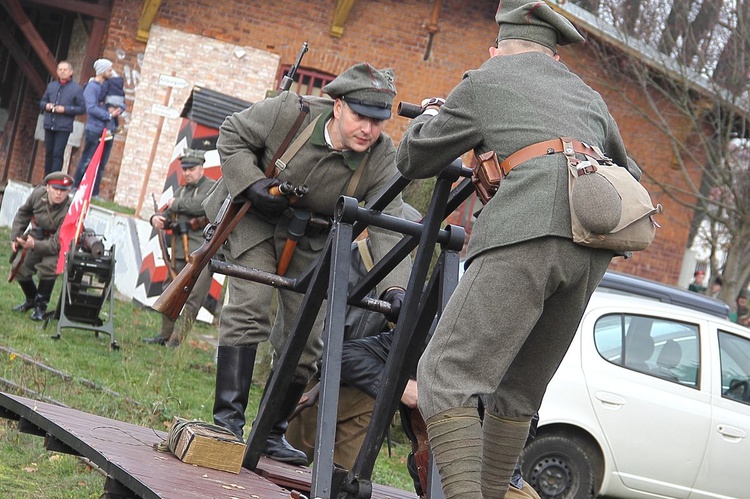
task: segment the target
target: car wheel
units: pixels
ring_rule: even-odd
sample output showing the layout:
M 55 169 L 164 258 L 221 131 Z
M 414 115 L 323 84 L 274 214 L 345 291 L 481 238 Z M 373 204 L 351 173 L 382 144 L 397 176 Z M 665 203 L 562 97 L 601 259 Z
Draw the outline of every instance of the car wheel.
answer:
M 576 437 L 559 435 L 540 435 L 525 448 L 522 457 L 522 469 L 523 477 L 538 493 L 544 499 L 588 499 L 594 497 L 594 485 L 597 471 L 601 468 L 598 456 L 598 451 L 588 442 Z

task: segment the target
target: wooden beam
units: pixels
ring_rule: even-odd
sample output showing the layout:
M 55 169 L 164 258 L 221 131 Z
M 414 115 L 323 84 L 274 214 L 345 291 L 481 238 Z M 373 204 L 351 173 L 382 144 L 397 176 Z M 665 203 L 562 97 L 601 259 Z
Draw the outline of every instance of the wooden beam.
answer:
M 31 63 L 21 47 L 12 35 L 13 30 L 4 22 L 0 21 L 0 43 L 5 46 L 13 59 L 27 78 L 30 84 L 36 92 L 40 99 L 46 90 L 45 80 L 42 77 L 36 70 Z
M 343 34 L 344 28 L 350 12 L 357 0 L 337 0 L 334 15 L 333 22 L 330 30 L 329 35 L 335 38 L 341 38 Z
M 102 43 L 106 33 L 107 25 L 107 21 L 100 19 L 94 19 L 90 33 L 89 40 L 83 60 L 83 64 L 79 82 L 83 87 L 87 83 L 90 77 L 94 76 L 93 63 L 100 56 Z
M 56 73 L 57 61 L 49 48 L 41 37 L 24 11 L 22 6 L 19 0 L 0 0 L 0 2 L 10 14 L 12 18 L 25 36 L 30 45 L 50 74 L 55 77 Z
M 145 0 L 144 3 L 142 13 L 139 21 L 137 34 L 136 35 L 136 41 L 147 42 L 149 37 L 150 29 L 160 6 L 161 0 Z
M 90 3 L 79 0 L 20 0 L 25 6 L 30 4 L 54 8 L 62 11 L 75 13 L 99 19 L 109 19 L 111 12 L 111 4 L 109 5 L 98 3 Z

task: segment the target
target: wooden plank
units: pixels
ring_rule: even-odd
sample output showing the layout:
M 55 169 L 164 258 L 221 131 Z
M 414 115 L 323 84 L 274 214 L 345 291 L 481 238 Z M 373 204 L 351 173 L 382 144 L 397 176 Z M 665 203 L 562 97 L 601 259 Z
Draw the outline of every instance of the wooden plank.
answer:
M 182 498 L 189 499 L 247 497 L 258 499 L 288 499 L 290 494 L 287 487 L 309 494 L 312 472 L 311 468 L 284 464 L 261 456 L 256 473 L 243 469 L 237 474 L 185 464 L 170 453 L 158 452 L 153 448 L 167 438 L 167 432 L 160 431 L 30 399 L 0 392 L 0 416 L 24 421 L 40 433 L 56 440 L 56 445 L 72 453 L 77 453 L 89 459 L 109 476 L 141 498 Z M 373 484 L 372 499 L 417 499 L 416 494 L 391 487 Z
M 154 451 L 153 446 L 167 437 L 167 433 L 33 400 L 6 394 L 0 392 L 0 405 L 48 433 L 72 449 L 89 459 L 110 476 L 142 498 L 183 498 L 187 499 L 247 497 L 251 495 L 260 499 L 288 499 L 290 495 L 288 491 L 252 472 L 243 469 L 240 474 L 236 474 L 184 464 L 171 454 Z

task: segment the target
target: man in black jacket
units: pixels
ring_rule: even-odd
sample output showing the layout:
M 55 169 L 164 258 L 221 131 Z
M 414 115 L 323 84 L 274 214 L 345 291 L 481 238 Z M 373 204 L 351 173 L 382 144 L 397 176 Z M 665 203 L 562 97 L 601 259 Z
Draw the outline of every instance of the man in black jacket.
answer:
M 52 172 L 62 170 L 65 147 L 73 127 L 75 116 L 83 114 L 86 110 L 83 95 L 83 88 L 76 82 L 72 80 L 73 72 L 71 64 L 67 61 L 61 61 L 57 67 L 57 79 L 50 82 L 40 102 L 40 109 L 44 113 L 45 147 L 45 176 Z

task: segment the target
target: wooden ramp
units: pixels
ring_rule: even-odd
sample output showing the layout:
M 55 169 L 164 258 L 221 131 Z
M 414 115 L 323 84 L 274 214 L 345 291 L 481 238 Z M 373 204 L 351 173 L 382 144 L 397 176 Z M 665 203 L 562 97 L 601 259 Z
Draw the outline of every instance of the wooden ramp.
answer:
M 112 497 L 165 498 L 188 499 L 251 497 L 255 499 L 289 499 L 291 487 L 305 494 L 309 493 L 311 478 L 311 468 L 289 465 L 262 458 L 255 473 L 242 468 L 240 475 L 182 463 L 172 454 L 154 450 L 154 446 L 166 439 L 168 433 L 79 411 L 0 392 L 0 416 L 18 421 L 19 431 L 43 436 L 48 450 L 86 457 L 106 473 L 105 491 Z M 373 484 L 372 499 L 416 499 L 416 495 L 402 490 Z

